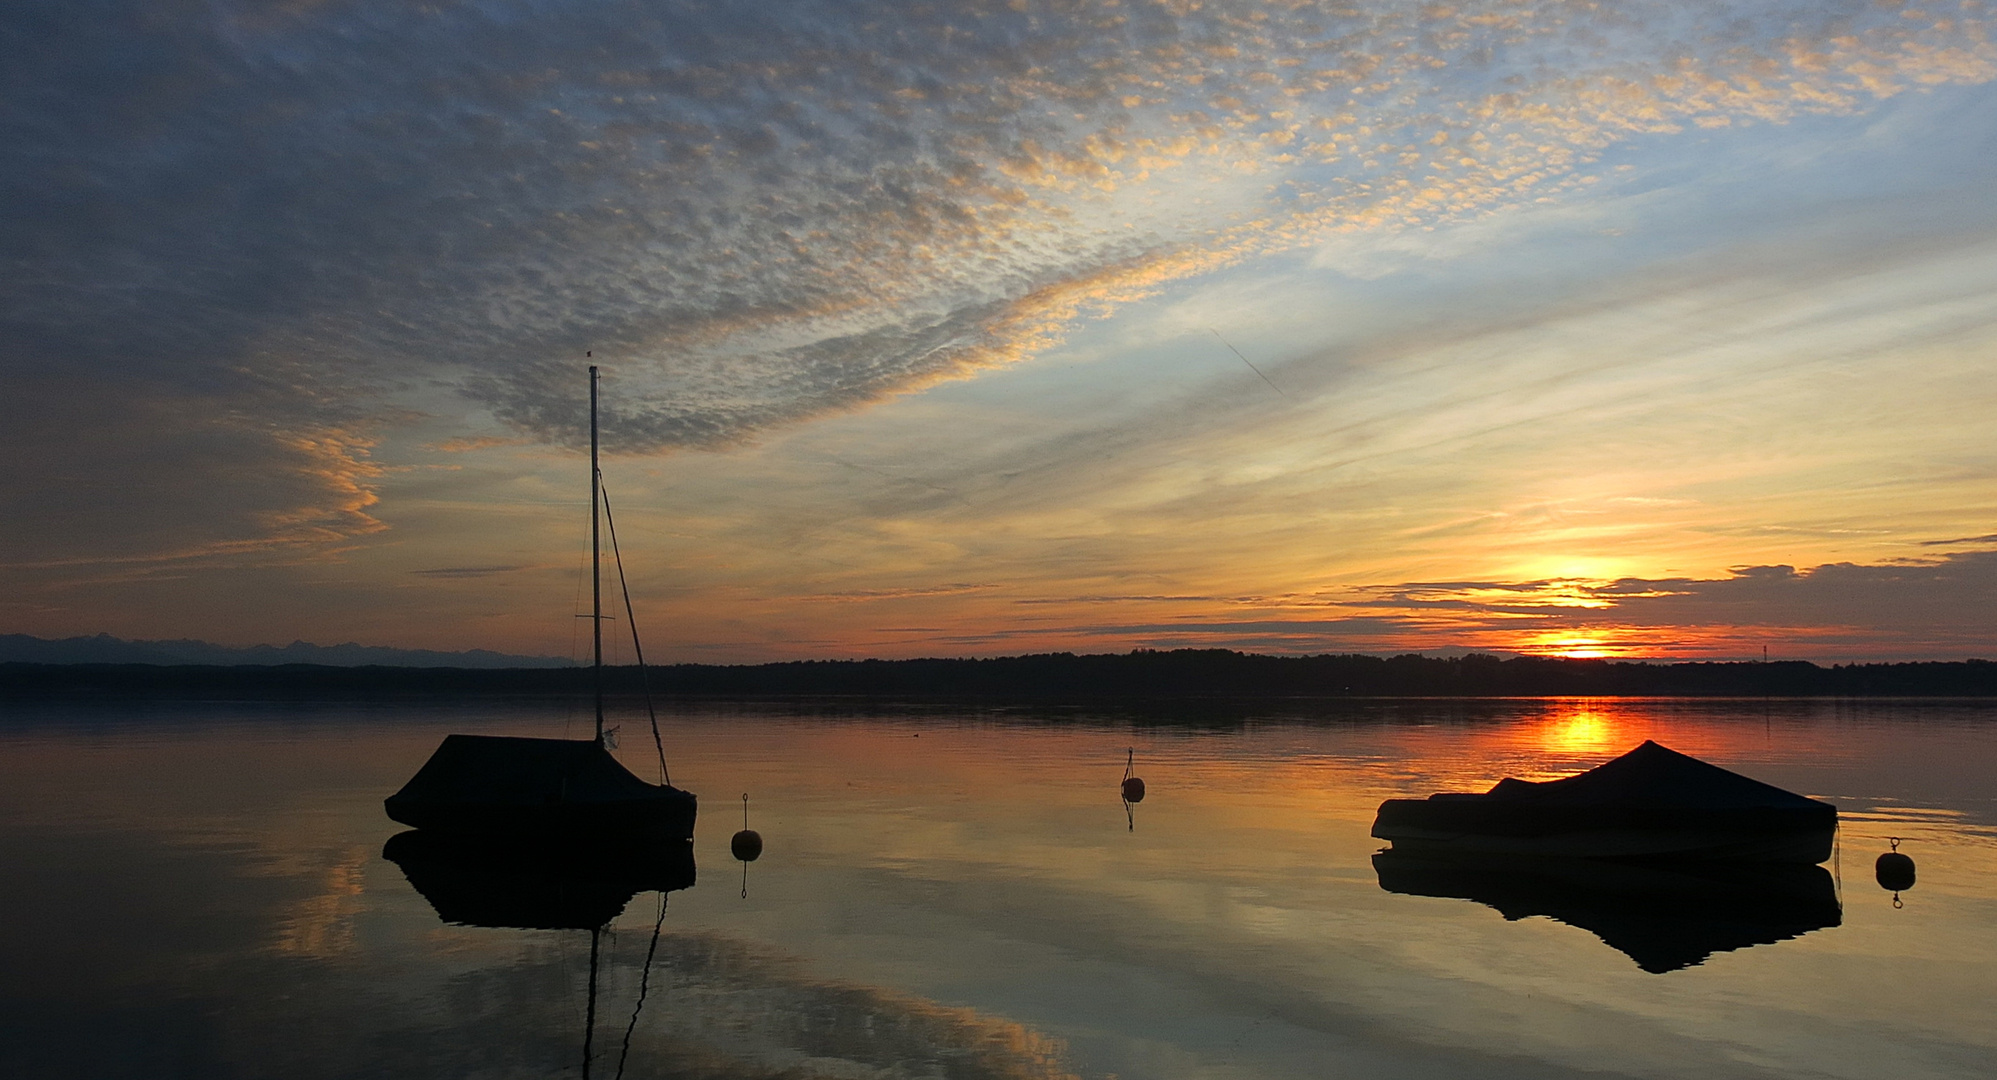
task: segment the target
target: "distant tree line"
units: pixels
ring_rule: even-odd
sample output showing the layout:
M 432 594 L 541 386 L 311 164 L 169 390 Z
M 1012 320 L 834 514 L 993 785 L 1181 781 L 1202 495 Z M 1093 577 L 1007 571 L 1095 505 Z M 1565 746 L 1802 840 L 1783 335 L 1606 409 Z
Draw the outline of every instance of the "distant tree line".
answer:
M 639 693 L 647 680 L 653 693 L 668 696 L 735 698 L 823 696 L 1018 699 L 1146 699 L 1386 696 L 1997 696 L 1997 663 L 1981 660 L 1819 666 L 1805 661 L 1679 663 L 1472 655 L 1450 658 L 1345 654 L 1296 657 L 1188 649 L 1088 655 L 1057 653 L 983 659 L 804 661 L 748 665 L 677 664 L 641 671 L 629 665 L 605 669 L 607 690 L 620 695 Z M 350 667 L 307 665 L 253 666 L 57 665 L 0 663 L 0 695 L 106 695 L 257 697 L 452 695 L 567 695 L 588 691 L 589 669 Z

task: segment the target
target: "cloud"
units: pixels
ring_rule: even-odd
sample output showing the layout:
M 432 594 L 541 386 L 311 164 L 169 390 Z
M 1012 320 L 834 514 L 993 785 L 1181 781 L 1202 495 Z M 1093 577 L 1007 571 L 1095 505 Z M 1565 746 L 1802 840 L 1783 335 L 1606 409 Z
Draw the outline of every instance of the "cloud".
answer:
M 381 474 L 369 435 L 328 418 L 303 417 L 279 399 L 268 414 L 151 384 L 112 383 L 102 374 L 71 378 L 17 378 L 9 383 L 10 422 L 0 425 L 0 456 L 10 465 L 0 488 L 0 517 L 17 524 L 0 532 L 0 566 L 122 567 L 119 573 L 154 573 L 201 562 L 290 560 L 379 532 L 385 525 L 372 514 L 379 499 L 371 487 Z
M 215 5 L 167 2 L 80 9 L 50 2 L 11 6 L 6 28 L 38 45 L 9 66 L 0 190 L 7 353 L 117 366 L 222 394 L 267 379 L 345 397 L 392 391 L 412 376 L 444 379 L 538 437 L 570 440 L 579 423 L 571 369 L 586 346 L 616 359 L 619 445 L 716 444 L 1032 354 L 1080 318 L 1259 252 L 1315 243 L 1344 229 L 1393 229 L 1530 201 L 1580 185 L 1605 146 L 1634 137 L 1853 108 L 1908 88 L 1992 77 L 1981 6 L 1936 19 L 1876 6 L 1807 3 L 1641 4 L 1600 12 L 1496 2 L 1449 9 L 1387 4 L 1337 11 L 1277 4 L 1210 9 L 1178 5 L 795 3 L 748 8 L 638 3 Z
M 1883 564 L 1832 563 L 1804 569 L 1782 566 L 1742 566 L 1719 578 L 1656 578 L 1439 581 L 1329 588 L 1313 594 L 1226 597 L 1120 594 L 1010 598 L 1003 602 L 1045 612 L 1031 619 L 955 619 L 948 625 L 873 628 L 864 648 L 902 656 L 955 651 L 981 655 L 1057 650 L 1116 651 L 1132 648 L 1216 647 L 1286 654 L 1440 652 L 1474 651 L 1685 659 L 1736 659 L 1757 656 L 1766 645 L 1778 656 L 1825 662 L 1952 658 L 1990 655 L 1989 612 L 1997 602 L 1997 550 Z M 850 628 L 843 642 L 810 642 L 836 655 L 855 646 Z
M 1978 2 L 1926 14 L 1902 6 L 1786 0 L 1584 6 L 1522 3 L 1315 5 L 851 0 L 754 5 L 486 0 L 419 5 L 362 0 L 301 4 L 21 0 L 0 12 L 0 38 L 20 44 L 0 74 L 0 436 L 15 467 L 0 477 L 0 508 L 38 524 L 0 539 L 0 561 L 124 575 L 212 560 L 292 560 L 363 544 L 398 519 L 378 505 L 389 448 L 460 454 L 521 439 L 574 444 L 583 425 L 576 361 L 589 348 L 608 368 L 606 435 L 622 451 L 726 446 L 1037 355 L 1085 323 L 1191 279 L 1277 252 L 1334 252 L 1320 261 L 1363 277 L 1461 254 L 1422 231 L 1552 199 L 1579 203 L 1627 147 L 1703 138 L 1708 127 L 1853 113 L 1912 89 L 1992 78 L 1987 8 Z M 1031 469 L 1151 446 L 1152 434 L 1113 431 L 1043 450 Z M 961 482 L 941 469 L 897 497 L 972 499 L 1025 473 L 1014 467 Z M 1321 472 L 1376 454 L 1377 421 Z M 1447 425 L 1418 416 L 1389 434 L 1406 446 Z M 1502 251 L 1508 234 L 1494 226 L 1470 246 Z M 1271 370 L 1286 394 L 1324 393 L 1304 384 Z M 1405 418 L 1427 406 L 1408 399 L 1377 415 Z M 1492 398 L 1451 397 L 1459 414 Z
M 805 602 L 853 603 L 884 600 L 946 596 L 956 596 L 990 590 L 996 587 L 990 584 L 952 583 L 937 586 L 863 590 L 817 594 L 798 597 Z
M 1975 545 L 1984 545 L 1997 543 L 1997 533 L 1978 536 L 1939 540 L 1922 541 L 1920 546 L 1931 547 Z
M 529 568 L 519 565 L 489 565 L 430 568 L 409 571 L 414 575 L 432 578 L 451 579 L 466 579 L 481 578 L 516 572 Z
M 426 445 L 424 449 L 442 453 L 466 453 L 509 446 L 523 445 L 530 440 L 518 437 L 482 436 L 453 438 Z
M 1608 581 L 1563 580 L 1418 583 L 1379 587 L 1343 604 L 1371 612 L 1400 611 L 1415 618 L 1440 611 L 1458 628 L 1480 631 L 1480 640 L 1530 647 L 1536 639 L 1595 630 L 1614 631 L 1609 640 L 1636 638 L 1683 655 L 1745 655 L 1755 643 L 1775 639 L 1791 654 L 1815 650 L 1832 657 L 1891 658 L 1981 655 L 1990 649 L 1990 613 L 1997 604 L 1997 550 L 1872 565 L 1842 562 L 1801 569 L 1785 565 L 1741 566 L 1722 578 L 1625 578 Z

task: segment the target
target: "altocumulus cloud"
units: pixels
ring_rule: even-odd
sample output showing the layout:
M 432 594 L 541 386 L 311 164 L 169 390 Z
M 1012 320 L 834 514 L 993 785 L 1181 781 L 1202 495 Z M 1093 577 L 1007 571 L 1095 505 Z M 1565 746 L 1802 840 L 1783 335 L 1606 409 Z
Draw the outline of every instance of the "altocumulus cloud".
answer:
M 563 441 L 578 421 L 571 367 L 585 347 L 619 358 L 615 434 L 624 447 L 713 445 L 1017 359 L 1058 340 L 1066 326 L 1180 279 L 1349 230 L 1414 228 L 1582 188 L 1618 142 L 1863 106 L 1914 87 L 1992 77 L 1987 5 L 1973 1 L 1930 13 L 1889 3 L 1424 4 L 762 3 L 17 1 L 0 19 L 0 358 L 12 390 L 0 407 L 10 454 L 82 431 L 103 437 L 94 495 L 140 516 L 188 519 L 133 549 L 200 552 L 235 543 L 320 544 L 372 530 L 369 449 L 397 394 L 443 386 L 529 436 Z M 46 482 L 18 474 L 3 482 L 9 511 L 35 505 Z M 51 558 L 61 538 L 10 544 L 7 558 Z M 47 374 L 90 372 L 82 403 L 50 409 L 76 388 Z

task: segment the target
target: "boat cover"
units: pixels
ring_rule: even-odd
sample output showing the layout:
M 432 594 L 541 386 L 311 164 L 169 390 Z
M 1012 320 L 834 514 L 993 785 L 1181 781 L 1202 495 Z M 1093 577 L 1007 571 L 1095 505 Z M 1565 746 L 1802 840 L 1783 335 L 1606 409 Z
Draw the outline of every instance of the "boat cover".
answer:
M 1626 754 L 1582 774 L 1536 783 L 1507 777 L 1485 793 L 1440 793 L 1425 799 L 1391 799 L 1381 804 L 1371 834 L 1396 844 L 1469 851 L 1605 858 L 1688 857 L 1818 863 L 1831 856 L 1837 815 L 1835 807 L 1732 772 L 1647 741 Z
M 559 803 L 605 803 L 656 798 L 662 789 L 637 778 L 596 741 L 453 734 L 447 736 L 423 767 L 389 801 L 390 806 L 419 803 L 464 805 L 541 806 Z
M 1534 782 L 1505 778 L 1484 795 L 1440 794 L 1431 798 L 1518 802 L 1546 806 L 1615 806 L 1680 809 L 1827 808 L 1827 804 L 1763 783 L 1646 740 L 1634 749 L 1591 770 L 1557 780 Z

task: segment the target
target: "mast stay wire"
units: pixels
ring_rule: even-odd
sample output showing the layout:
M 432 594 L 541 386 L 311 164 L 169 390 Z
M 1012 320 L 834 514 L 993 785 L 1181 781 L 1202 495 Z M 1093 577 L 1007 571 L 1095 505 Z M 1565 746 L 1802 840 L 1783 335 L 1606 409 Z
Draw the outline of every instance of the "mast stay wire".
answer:
M 667 908 L 667 898 L 665 892 L 660 892 L 658 914 L 642 970 L 640 988 L 636 1003 L 625 1033 L 618 1061 L 617 1080 L 621 1080 L 636 1024 L 648 993 L 649 977 Z
M 626 577 L 619 549 L 610 500 L 598 469 L 598 486 L 603 502 L 604 516 L 613 548 L 613 559 L 617 567 L 619 582 L 634 647 L 634 654 L 640 673 L 642 686 L 660 768 L 662 782 L 669 785 L 670 779 L 661 736 L 657 722 L 655 705 L 649 686 L 649 675 L 644 660 Z

